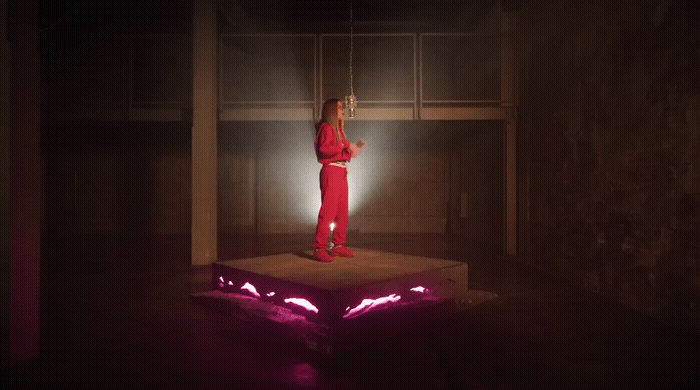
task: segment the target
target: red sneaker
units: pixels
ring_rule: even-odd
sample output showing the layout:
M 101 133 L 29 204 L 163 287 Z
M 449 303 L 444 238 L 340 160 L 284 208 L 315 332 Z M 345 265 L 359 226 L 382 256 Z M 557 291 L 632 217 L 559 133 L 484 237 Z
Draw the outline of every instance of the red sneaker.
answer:
M 315 259 L 320 262 L 329 262 L 333 261 L 333 257 L 328 252 L 326 249 L 316 249 L 314 252 L 314 259 Z
M 346 248 L 344 245 L 339 245 L 334 247 L 331 251 L 331 255 L 333 256 L 337 256 L 351 258 L 355 256 L 355 253 Z

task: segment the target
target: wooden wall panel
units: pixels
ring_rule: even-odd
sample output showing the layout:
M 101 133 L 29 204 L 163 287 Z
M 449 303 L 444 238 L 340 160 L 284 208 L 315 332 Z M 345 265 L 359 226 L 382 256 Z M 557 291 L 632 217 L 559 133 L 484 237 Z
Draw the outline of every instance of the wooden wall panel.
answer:
M 132 37 L 132 55 L 131 59 L 132 85 L 132 104 L 136 106 L 145 105 L 191 107 L 192 101 L 192 38 L 185 35 L 163 34 L 156 35 L 140 35 Z
M 221 103 L 291 101 L 296 102 L 307 101 L 311 103 L 314 99 L 314 35 L 294 35 L 225 35 L 220 38 L 220 53 Z
M 91 43 L 77 43 L 68 47 L 67 59 L 68 63 L 64 68 L 64 80 L 56 77 L 54 87 L 59 89 L 55 95 L 47 101 L 56 119 L 72 120 L 79 119 L 126 120 L 129 98 L 129 45 L 127 40 L 116 38 L 99 44 Z M 57 67 L 55 71 L 60 72 L 61 67 Z
M 152 178 L 149 185 L 154 187 L 147 205 L 148 215 L 148 231 L 161 235 L 174 235 L 187 233 L 190 228 L 191 202 L 191 181 L 184 179 L 191 176 L 191 159 L 190 154 L 184 151 L 167 151 L 162 154 L 156 154 L 149 158 L 152 174 Z
M 466 238 L 484 232 L 483 237 L 500 237 L 498 231 L 502 218 L 502 195 L 497 192 L 502 186 L 502 141 L 498 126 L 468 122 L 388 122 L 355 122 L 347 131 L 352 139 L 362 137 L 369 141 L 368 149 L 350 165 L 350 199 L 354 202 L 349 229 L 369 233 L 441 233 L 447 231 L 447 217 L 457 219 Z M 53 130 L 58 134 L 46 139 L 47 227 L 49 231 L 116 234 L 188 234 L 191 198 L 189 129 L 178 123 L 155 125 L 145 122 L 137 124 L 78 124 Z M 218 173 L 219 226 L 222 234 L 249 233 L 313 233 L 320 200 L 318 177 L 320 168 L 313 151 L 313 127 L 311 122 L 252 122 L 225 123 L 220 130 Z M 461 205 L 458 201 L 462 190 L 468 192 L 466 219 L 460 219 Z M 448 188 L 448 180 L 456 169 L 459 185 Z M 449 165 L 450 154 L 456 152 L 460 156 L 458 164 Z M 453 209 L 448 209 L 449 197 L 455 198 Z M 486 226 L 479 231 L 472 226 Z
M 414 48 L 415 36 L 411 34 L 402 35 L 358 35 L 353 38 L 353 81 L 355 93 L 361 101 L 407 101 L 412 102 L 414 98 L 414 58 L 415 52 Z M 349 49 L 350 39 L 348 35 L 323 35 L 321 39 L 322 87 L 322 100 L 334 97 L 341 98 L 350 93 L 349 74 Z M 338 50 L 339 47 L 346 50 Z
M 500 100 L 500 61 L 499 54 L 500 40 L 499 36 L 464 35 L 423 35 L 422 42 L 423 52 L 421 57 L 422 100 L 429 101 L 474 100 Z

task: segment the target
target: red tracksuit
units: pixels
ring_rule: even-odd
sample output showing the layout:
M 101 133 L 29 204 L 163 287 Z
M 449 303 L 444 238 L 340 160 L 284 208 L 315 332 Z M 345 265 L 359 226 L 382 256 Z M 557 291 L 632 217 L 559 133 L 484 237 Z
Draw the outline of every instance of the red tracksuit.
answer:
M 325 250 L 328 246 L 328 236 L 330 232 L 330 223 L 335 222 L 332 240 L 334 245 L 345 245 L 348 220 L 348 197 L 347 168 L 331 165 L 329 163 L 342 161 L 349 162 L 351 158 L 350 152 L 347 148 L 349 144 L 344 133 L 340 131 L 341 142 L 339 143 L 336 136 L 336 131 L 329 123 L 322 122 L 318 128 L 314 145 L 318 161 L 323 164 L 320 173 L 320 184 L 322 203 L 318 217 L 315 242 L 312 247 Z

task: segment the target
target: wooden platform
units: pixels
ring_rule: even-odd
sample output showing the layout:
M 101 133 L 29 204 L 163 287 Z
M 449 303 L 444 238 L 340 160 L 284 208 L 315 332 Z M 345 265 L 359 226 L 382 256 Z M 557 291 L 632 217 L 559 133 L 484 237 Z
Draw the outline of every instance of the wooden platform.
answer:
M 224 292 L 245 294 L 290 308 L 314 322 L 333 324 L 344 318 L 356 317 L 381 306 L 427 299 L 446 299 L 467 291 L 468 285 L 468 265 L 461 262 L 352 248 L 358 254 L 353 258 L 336 258 L 332 263 L 322 263 L 313 260 L 311 251 L 267 256 L 218 262 L 213 265 L 212 288 Z M 372 303 L 364 300 L 379 300 Z
M 414 329 L 453 313 L 494 298 L 495 294 L 482 291 L 468 290 L 468 265 L 461 262 L 354 248 L 349 248 L 356 252 L 355 258 L 336 258 L 332 263 L 321 263 L 313 260 L 311 251 L 216 262 L 212 269 L 212 291 L 192 295 L 194 300 L 233 314 L 248 323 L 256 330 L 265 329 L 285 334 L 304 343 L 312 349 L 325 353 L 346 349 L 398 332 Z

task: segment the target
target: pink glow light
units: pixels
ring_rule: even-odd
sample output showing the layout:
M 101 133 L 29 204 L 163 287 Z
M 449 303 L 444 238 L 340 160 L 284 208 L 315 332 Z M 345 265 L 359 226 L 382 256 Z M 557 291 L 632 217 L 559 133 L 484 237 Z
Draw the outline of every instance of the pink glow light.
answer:
M 223 276 L 220 276 L 219 279 L 221 283 L 224 283 L 224 279 Z
M 309 364 L 307 363 L 297 363 L 291 367 L 285 377 L 290 383 L 296 385 L 293 387 L 315 387 L 319 371 Z
M 266 296 L 271 297 L 275 295 L 275 292 L 270 292 L 266 294 Z
M 410 291 L 414 291 L 418 292 L 423 293 L 427 291 L 427 289 L 421 286 L 419 286 L 417 287 L 411 288 Z
M 375 299 L 364 299 L 361 304 L 346 313 L 343 318 L 354 316 L 359 314 L 358 313 L 364 312 L 369 310 L 380 305 L 386 304 L 390 302 L 394 303 L 400 300 L 402 296 L 397 296 L 396 294 L 392 294 L 388 296 Z
M 302 307 L 309 311 L 313 311 L 314 313 L 318 313 L 318 309 L 306 299 L 298 298 L 287 298 L 283 300 L 286 303 L 291 303 Z
M 254 286 L 247 282 L 241 287 L 241 290 L 246 290 L 248 291 L 258 298 L 260 298 L 260 294 L 259 294 Z
M 228 281 L 228 285 L 231 286 L 233 285 L 233 282 L 232 281 Z

